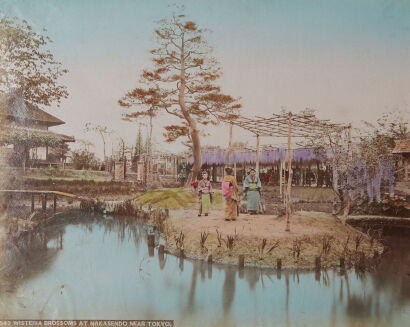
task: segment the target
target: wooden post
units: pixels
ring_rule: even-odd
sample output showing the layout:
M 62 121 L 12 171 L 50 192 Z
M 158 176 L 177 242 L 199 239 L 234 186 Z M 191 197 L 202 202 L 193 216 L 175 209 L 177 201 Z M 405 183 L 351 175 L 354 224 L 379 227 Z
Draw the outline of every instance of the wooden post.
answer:
M 280 164 L 279 173 L 279 178 L 280 194 L 281 199 L 283 195 L 282 193 L 283 181 L 282 176 L 283 164 L 281 160 Z
M 153 234 L 149 234 L 148 237 L 148 247 L 154 247 L 155 245 L 155 235 Z
M 277 269 L 279 272 L 282 268 L 282 260 L 281 259 L 277 259 Z
M 240 268 L 244 268 L 244 255 L 239 255 L 238 260 L 239 269 Z
M 45 211 L 46 211 L 47 207 L 47 194 L 44 194 L 43 192 L 42 197 L 42 210 Z
M 154 257 L 154 249 L 156 248 L 149 246 L 148 249 L 148 256 L 150 257 Z
M 352 126 L 350 123 L 348 126 L 348 148 L 349 160 L 351 161 L 353 156 L 352 149 L 352 136 L 351 132 L 352 130 Z
M 31 196 L 31 212 L 34 212 L 35 201 L 35 197 L 33 193 Z
M 259 144 L 260 142 L 259 135 L 256 135 L 256 160 L 255 167 L 256 173 L 259 177 L 259 159 L 260 153 Z
M 291 195 L 292 173 L 292 163 L 291 142 L 291 136 L 292 128 L 291 124 L 292 114 L 290 111 L 288 114 L 288 154 L 287 158 L 288 162 L 288 181 L 287 185 L 286 202 L 286 227 L 285 231 L 290 231 L 290 226 L 291 206 Z
M 53 203 L 54 201 L 53 205 L 54 213 L 56 213 L 57 203 L 57 196 L 55 193 L 53 196 Z
M 315 257 L 315 270 L 317 271 L 319 270 L 320 272 L 321 266 L 321 258 L 319 257 Z
M 230 159 L 230 155 L 232 151 L 232 147 L 233 129 L 233 125 L 234 124 L 230 123 L 229 130 L 229 139 L 228 148 L 226 153 L 225 162 L 225 168 L 228 164 L 229 166 Z
M 345 268 L 345 259 L 346 258 L 342 257 L 340 259 L 340 268 L 343 269 Z
M 359 268 L 360 269 L 364 270 L 365 268 L 365 254 L 363 251 L 361 253 L 360 251 Z

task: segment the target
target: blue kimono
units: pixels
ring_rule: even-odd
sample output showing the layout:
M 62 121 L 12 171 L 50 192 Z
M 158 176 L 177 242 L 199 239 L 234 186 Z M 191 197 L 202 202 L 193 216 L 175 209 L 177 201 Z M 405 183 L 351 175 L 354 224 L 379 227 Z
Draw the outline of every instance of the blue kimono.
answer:
M 254 176 L 254 180 L 249 174 L 245 179 L 243 183 L 243 189 L 246 193 L 247 203 L 247 210 L 251 212 L 256 212 L 259 210 L 260 198 L 260 194 L 261 182 L 258 176 Z

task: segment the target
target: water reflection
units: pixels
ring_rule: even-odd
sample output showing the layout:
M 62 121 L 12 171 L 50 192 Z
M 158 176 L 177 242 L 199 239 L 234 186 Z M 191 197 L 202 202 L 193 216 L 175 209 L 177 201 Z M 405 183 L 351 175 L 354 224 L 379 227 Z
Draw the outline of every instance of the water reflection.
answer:
M 223 309 L 225 314 L 228 314 L 231 308 L 234 298 L 235 292 L 235 288 L 236 272 L 232 269 L 226 269 L 225 272 L 225 277 L 222 290 L 222 297 Z
M 306 326 L 328 325 L 335 326 L 406 326 L 409 319 L 410 297 L 409 256 L 403 259 L 390 255 L 381 262 L 381 270 L 365 274 L 353 271 L 278 271 L 255 268 L 238 269 L 234 267 L 201 261 L 194 261 L 169 255 L 147 246 L 147 227 L 132 220 L 93 216 L 68 216 L 49 226 L 9 243 L 1 267 L 2 280 L 7 282 L 0 293 L 0 318 L 41 318 L 46 319 L 59 318 L 120 319 L 174 319 L 178 326 L 214 326 L 272 326 Z M 399 253 L 409 253 L 409 248 L 400 248 Z M 392 254 L 398 249 L 392 248 Z

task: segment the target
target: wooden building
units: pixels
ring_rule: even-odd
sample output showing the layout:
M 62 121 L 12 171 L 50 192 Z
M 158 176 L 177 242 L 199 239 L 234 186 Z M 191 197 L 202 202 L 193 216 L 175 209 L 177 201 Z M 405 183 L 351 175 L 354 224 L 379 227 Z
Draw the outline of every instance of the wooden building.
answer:
M 403 176 L 403 181 L 408 182 L 410 181 L 410 139 L 407 139 L 396 144 L 396 145 L 392 153 L 400 156 L 400 167 L 403 173 L 403 174 L 400 175 Z
M 65 122 L 24 100 L 22 96 L 16 92 L 10 95 L 0 94 L 0 112 L 1 130 L 0 134 L 1 144 L 1 154 L 10 164 L 18 166 L 27 164 L 34 166 L 48 165 L 52 163 L 49 159 L 49 149 L 52 144 L 54 146 L 68 142 L 75 142 L 74 137 L 53 132 L 48 128 L 64 124 Z

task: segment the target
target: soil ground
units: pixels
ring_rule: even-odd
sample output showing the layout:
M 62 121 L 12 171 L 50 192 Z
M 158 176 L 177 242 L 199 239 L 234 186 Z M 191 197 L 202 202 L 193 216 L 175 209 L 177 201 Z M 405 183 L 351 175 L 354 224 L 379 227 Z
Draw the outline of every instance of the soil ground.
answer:
M 180 250 L 175 243 L 182 231 L 184 238 L 183 245 L 184 255 L 193 258 L 206 259 L 211 253 L 214 261 L 237 264 L 239 255 L 243 254 L 245 258 L 245 265 L 276 266 L 278 258 L 282 260 L 282 268 L 315 268 L 315 257 L 320 256 L 322 267 L 333 267 L 338 265 L 341 257 L 345 257 L 347 265 L 355 265 L 362 251 L 368 260 L 373 257 L 375 251 L 380 253 L 384 250 L 381 244 L 350 226 L 342 224 L 339 219 L 327 213 L 315 212 L 294 212 L 291 218 L 290 232 L 285 232 L 286 218 L 273 215 L 257 215 L 241 214 L 236 221 L 225 221 L 223 210 L 214 210 L 208 217 L 202 216 L 198 218 L 196 210 L 191 209 L 171 210 L 170 217 L 165 223 L 164 232 L 167 251 L 177 254 Z M 227 248 L 227 236 L 233 236 L 235 240 L 232 250 Z M 330 248 L 327 252 L 323 250 L 324 241 L 330 237 Z M 201 233 L 209 234 L 202 248 L 200 244 Z M 262 252 L 262 245 L 265 238 L 266 244 Z M 360 240 L 359 244 L 356 250 L 356 240 Z M 300 246 L 300 252 L 299 257 L 296 253 Z M 277 243 L 277 247 L 273 249 L 270 248 Z M 218 242 L 218 233 L 220 233 L 220 239 Z

